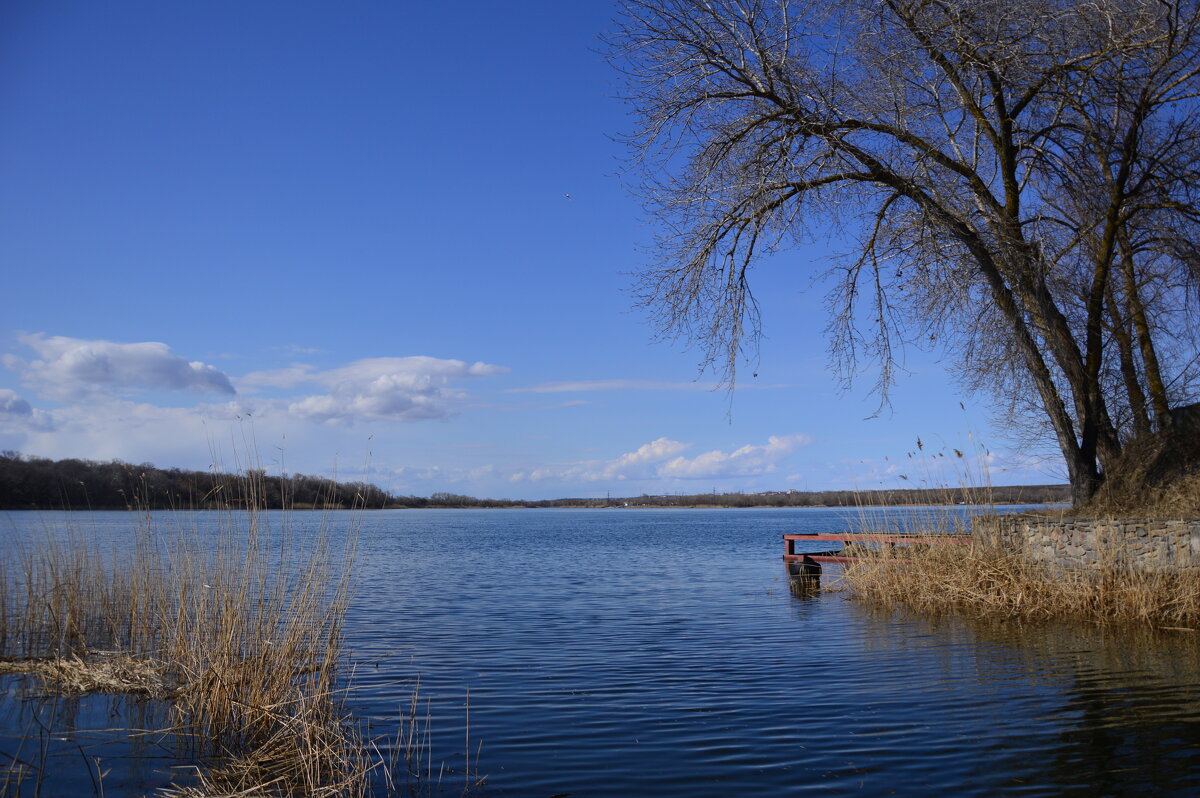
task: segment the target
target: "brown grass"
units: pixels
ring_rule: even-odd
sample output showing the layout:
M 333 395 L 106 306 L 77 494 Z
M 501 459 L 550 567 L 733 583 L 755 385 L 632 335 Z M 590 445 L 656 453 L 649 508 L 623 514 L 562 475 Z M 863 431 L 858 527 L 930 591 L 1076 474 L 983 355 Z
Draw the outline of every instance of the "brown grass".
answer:
M 1096 495 L 1084 506 L 1076 509 L 1084 517 L 1101 517 L 1181 518 L 1200 516 L 1200 429 L 1191 428 L 1170 428 L 1165 432 L 1133 440 L 1128 443 L 1119 461 L 1110 470 Z
M 141 695 L 156 698 L 165 698 L 168 693 L 164 667 L 158 661 L 130 657 L 116 652 L 95 652 L 87 661 L 77 655 L 58 658 L 0 661 L 0 675 L 13 674 L 29 674 L 39 677 L 47 692 L 65 695 L 100 693 Z
M 1078 570 L 1054 569 L 972 537 L 969 518 L 944 511 L 928 513 L 899 511 L 882 515 L 860 514 L 859 528 L 865 532 L 958 534 L 970 541 L 969 545 L 898 545 L 893 553 L 871 545 L 852 544 L 847 553 L 862 559 L 845 566 L 839 586 L 861 599 L 883 607 L 906 607 L 929 614 L 954 613 L 970 616 L 1020 620 L 1072 619 L 1104 624 L 1121 623 L 1147 627 L 1200 631 L 1200 570 L 1145 572 L 1125 567 L 1111 549 L 1098 567 Z M 1087 508 L 1058 511 L 1085 517 L 1118 517 L 1174 518 L 1200 515 L 1200 433 L 1193 430 L 1132 442 L 1121 465 L 1110 474 L 1103 490 Z M 983 485 L 970 502 L 993 507 L 986 470 L 962 483 Z M 1041 513 L 1058 514 L 1052 508 Z
M 1107 564 L 1089 571 L 1059 571 L 1036 565 L 1021 557 L 973 542 L 971 546 L 934 546 L 889 557 L 876 554 L 844 568 L 843 583 L 858 598 L 886 607 L 903 606 L 929 613 L 953 612 L 984 617 L 1032 620 L 1067 618 L 1103 623 L 1123 622 L 1162 628 L 1200 630 L 1200 571 L 1148 573 L 1134 571 Z
M 57 694 L 122 693 L 165 699 L 171 705 L 172 738 L 187 741 L 197 763 L 193 783 L 175 786 L 161 794 L 181 798 L 215 798 L 219 796 L 429 796 L 441 793 L 441 776 L 451 774 L 431 759 L 429 715 L 419 718 L 417 689 L 386 759 L 344 708 L 349 679 L 338 679 L 342 661 L 341 633 L 350 598 L 354 534 L 335 547 L 324 532 L 295 534 L 293 515 L 259 512 L 263 471 L 248 468 L 246 476 L 219 487 L 243 509 L 220 512 L 217 533 L 199 532 L 184 514 L 153 514 L 131 507 L 134 546 L 107 553 L 77 533 L 51 531 L 31 545 L 0 548 L 0 674 L 23 673 L 38 677 L 44 691 Z M 466 770 L 464 796 L 481 788 L 486 779 L 478 774 L 478 748 L 473 772 L 469 737 Z M 11 773 L 0 787 L 11 786 Z
M 336 553 L 322 534 L 308 552 L 299 553 L 288 519 L 274 528 L 250 500 L 248 510 L 224 513 L 215 539 L 183 527 L 162 535 L 161 518 L 135 511 L 136 546 L 106 555 L 77 535 L 50 535 L 35 545 L 5 548 L 0 558 L 0 671 L 37 674 L 48 691 L 133 693 L 167 698 L 172 703 L 176 733 L 193 741 L 198 759 L 220 763 L 200 773 L 200 789 L 211 795 L 364 795 L 374 763 L 367 760 L 362 737 L 343 709 L 338 679 L 342 623 L 348 606 L 353 539 Z M 239 487 L 252 498 L 257 487 L 251 481 Z

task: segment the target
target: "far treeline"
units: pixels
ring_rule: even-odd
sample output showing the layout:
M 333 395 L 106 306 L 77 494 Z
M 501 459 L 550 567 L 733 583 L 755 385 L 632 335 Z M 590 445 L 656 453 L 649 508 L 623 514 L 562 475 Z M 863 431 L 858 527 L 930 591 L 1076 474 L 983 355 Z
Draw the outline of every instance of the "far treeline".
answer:
M 1070 485 L 1054 485 L 934 488 L 920 489 L 816 491 L 774 491 L 754 493 L 726 493 L 643 495 L 637 497 L 604 499 L 572 498 L 523 503 L 525 506 L 576 507 L 845 507 L 897 505 L 954 504 L 1043 504 L 1066 503 L 1070 502 Z
M 176 469 L 160 469 L 148 463 L 131 464 L 115 460 L 106 462 L 76 459 L 53 460 L 6 451 L 0 453 L 0 509 L 215 509 L 251 505 L 266 509 L 349 508 L 357 506 L 381 507 L 404 501 L 370 484 L 358 482 L 337 482 L 328 478 L 296 474 L 270 476 L 255 468 L 237 475 Z
M 272 476 L 255 469 L 237 475 L 159 468 L 145 463 L 136 465 L 117 461 L 102 462 L 76 459 L 53 460 L 7 451 L 0 453 L 0 509 L 219 509 L 252 506 L 268 509 L 352 509 L 555 507 L 782 507 L 979 503 L 1033 504 L 1069 502 L 1069 486 L 1057 485 L 850 491 L 799 491 L 650 495 L 615 498 L 570 498 L 534 501 L 484 499 L 444 492 L 425 497 L 391 494 L 374 485 L 361 482 L 338 482 L 328 478 L 296 474 Z

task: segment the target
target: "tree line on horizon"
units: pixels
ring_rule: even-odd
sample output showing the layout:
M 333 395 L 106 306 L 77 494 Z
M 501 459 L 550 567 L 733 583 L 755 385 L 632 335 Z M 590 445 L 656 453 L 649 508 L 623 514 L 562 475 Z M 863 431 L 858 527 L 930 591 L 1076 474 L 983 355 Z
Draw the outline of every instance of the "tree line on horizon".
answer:
M 582 507 L 743 507 L 850 507 L 884 505 L 990 504 L 1045 504 L 1070 503 L 1070 486 L 1065 484 L 972 487 L 972 486 L 865 490 L 782 491 L 687 494 L 668 494 L 606 499 L 586 498 L 570 498 L 523 503 L 528 506 Z
M 0 452 L 0 509 L 216 509 L 250 505 L 267 509 L 322 507 L 326 508 L 381 507 L 397 499 L 373 484 L 361 482 L 338 482 L 328 478 L 301 474 L 267 475 L 263 469 L 250 469 L 234 474 L 157 467 L 149 463 L 132 464 L 116 460 L 104 462 L 72 458 L 57 460 L 8 451 Z
M 899 490 L 778 491 L 757 493 L 645 494 L 634 497 L 598 498 L 566 498 L 526 501 L 482 498 L 439 491 L 427 497 L 393 494 L 365 481 L 339 482 L 329 478 L 299 474 L 269 475 L 259 468 L 231 474 L 156 467 L 148 463 L 132 464 L 116 460 L 104 462 L 71 458 L 58 460 L 0 451 L 0 510 L 222 509 L 252 506 L 262 509 L 353 509 L 550 507 L 667 507 L 676 506 L 763 507 L 850 506 L 889 504 L 1055 503 L 1069 501 L 1069 487 L 1064 485 L 923 488 Z

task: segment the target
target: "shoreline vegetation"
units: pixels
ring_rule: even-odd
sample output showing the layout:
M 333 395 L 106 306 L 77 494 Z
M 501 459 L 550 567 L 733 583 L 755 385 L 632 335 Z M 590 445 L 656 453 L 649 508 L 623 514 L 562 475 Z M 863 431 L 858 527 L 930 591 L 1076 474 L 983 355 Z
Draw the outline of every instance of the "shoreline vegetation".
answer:
M 900 546 L 891 551 L 858 545 L 853 553 L 860 558 L 844 567 L 839 584 L 856 598 L 886 608 L 903 607 L 930 615 L 953 614 L 1010 621 L 1072 620 L 1100 624 L 1134 625 L 1174 631 L 1200 632 L 1200 569 L 1182 566 L 1162 567 L 1152 563 L 1138 563 L 1132 552 L 1101 548 L 1095 567 L 1077 568 L 1038 563 L 983 536 L 971 535 L 967 546 Z M 1119 519 L 1200 518 L 1200 474 L 1191 468 L 1195 460 L 1166 446 L 1143 457 L 1137 468 L 1117 471 L 1091 501 L 1082 506 L 1062 508 L 1061 517 L 1116 523 Z M 970 534 L 971 522 L 964 518 L 923 516 L 912 528 L 914 532 Z M 863 516 L 858 523 L 864 532 L 895 532 L 878 527 L 881 521 Z M 993 496 L 979 504 L 998 504 Z M 1180 439 L 1200 443 L 1194 435 Z
M 221 512 L 215 533 L 202 534 L 183 517 L 153 515 L 135 494 L 130 518 L 135 544 L 106 551 L 83 534 L 51 528 L 45 537 L 11 543 L 0 549 L 0 677 L 23 676 L 29 679 L 19 691 L 39 695 L 119 694 L 165 703 L 168 713 L 156 735 L 190 766 L 157 794 L 177 798 L 244 795 L 285 796 L 402 795 L 411 797 L 441 794 L 443 775 L 463 786 L 462 795 L 473 794 L 484 782 L 477 772 L 453 773 L 428 760 L 429 716 L 421 717 L 416 687 L 408 714 L 402 706 L 396 739 L 370 739 L 365 720 L 354 717 L 345 706 L 354 671 L 343 650 L 341 633 L 351 596 L 356 537 L 354 530 L 336 541 L 326 535 L 324 522 L 283 516 L 264 515 L 262 471 L 224 482 L 224 492 L 239 499 L 235 508 Z M 14 758 L 0 768 L 0 794 L 41 794 L 49 763 L 47 751 L 28 731 Z
M 1000 620 L 1033 622 L 1071 620 L 1105 625 L 1114 624 L 1146 626 L 1160 630 L 1200 632 L 1200 573 L 1193 569 L 1148 572 L 1119 566 L 1114 560 L 1094 569 L 1058 569 L 1038 564 L 975 539 L 967 546 L 899 547 L 893 552 L 864 548 L 854 551 L 858 561 L 847 565 L 832 590 L 846 589 L 857 599 L 887 609 L 902 607 L 928 615 L 953 614 Z
M 245 506 L 245 497 L 227 487 L 239 478 L 251 479 L 258 486 L 255 498 L 259 509 L 276 510 L 334 509 L 501 508 L 660 508 L 853 507 L 895 505 L 973 504 L 979 502 L 982 491 L 990 504 L 1052 504 L 1070 501 L 1070 488 L 1066 485 L 992 486 L 985 488 L 941 487 L 883 490 L 773 491 L 753 493 L 710 493 L 532 500 L 485 499 L 442 491 L 426 497 L 393 494 L 366 482 L 339 482 L 328 478 L 296 474 L 268 475 L 263 469 L 251 469 L 239 476 L 111 461 L 105 462 L 75 459 L 54 460 L 8 452 L 0 453 L 0 510 L 132 510 L 135 496 L 142 509 L 162 510 L 179 509 L 227 510 Z

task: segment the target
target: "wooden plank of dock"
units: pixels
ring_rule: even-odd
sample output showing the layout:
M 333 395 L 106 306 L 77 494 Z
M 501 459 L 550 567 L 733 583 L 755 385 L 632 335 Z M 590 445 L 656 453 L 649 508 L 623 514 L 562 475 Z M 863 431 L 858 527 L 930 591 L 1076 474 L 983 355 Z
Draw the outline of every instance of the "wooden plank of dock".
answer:
M 965 545 L 970 543 L 972 537 L 968 534 L 894 533 L 870 533 L 838 532 L 836 533 L 788 533 L 782 535 L 785 545 L 784 562 L 811 565 L 819 569 L 819 564 L 844 564 L 859 561 L 861 557 L 843 555 L 835 551 L 804 553 L 797 553 L 794 546 L 797 541 L 816 541 L 839 542 L 846 546 L 852 543 L 882 543 L 885 550 L 894 551 L 896 544 L 918 544 L 925 545 L 938 544 Z
M 971 536 L 966 534 L 896 533 L 867 533 L 839 532 L 837 533 L 789 533 L 782 536 L 785 541 L 819 541 L 905 543 L 941 543 L 964 544 L 969 543 Z

